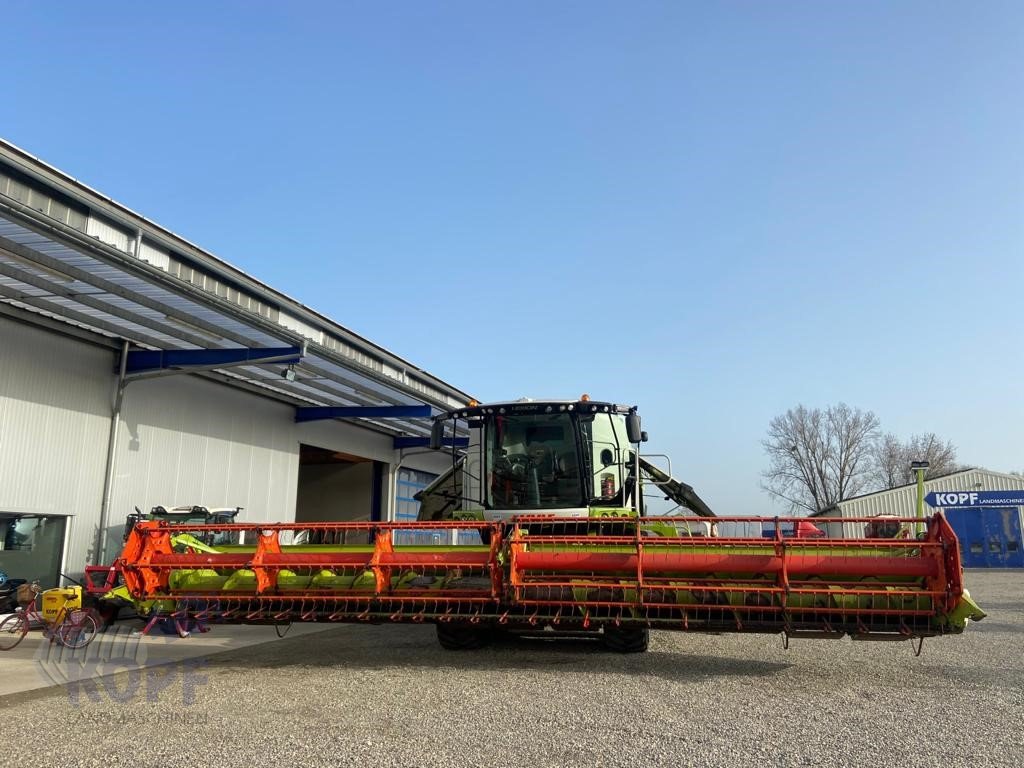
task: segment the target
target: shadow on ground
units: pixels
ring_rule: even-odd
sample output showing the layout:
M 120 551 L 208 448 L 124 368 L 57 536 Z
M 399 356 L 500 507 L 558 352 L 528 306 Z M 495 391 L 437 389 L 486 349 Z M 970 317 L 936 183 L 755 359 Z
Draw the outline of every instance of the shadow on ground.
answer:
M 528 671 L 555 671 L 569 667 L 589 673 L 643 675 L 675 681 L 695 681 L 718 677 L 753 677 L 777 674 L 793 665 L 723 656 L 684 654 L 653 649 L 643 654 L 618 654 L 607 651 L 598 640 L 570 638 L 546 640 L 527 637 L 501 637 L 486 647 L 470 651 L 446 651 L 437 646 L 432 627 L 405 628 L 356 626 L 340 628 L 299 638 L 282 640 L 209 657 L 208 669 L 214 674 L 220 668 L 227 672 L 239 669 L 344 668 L 354 670 L 435 670 L 439 667 L 457 667 L 461 672 Z

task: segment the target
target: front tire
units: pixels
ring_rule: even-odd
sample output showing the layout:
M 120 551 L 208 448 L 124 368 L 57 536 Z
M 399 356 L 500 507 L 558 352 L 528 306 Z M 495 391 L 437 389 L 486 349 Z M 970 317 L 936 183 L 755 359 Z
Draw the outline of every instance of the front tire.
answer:
M 28 631 L 29 623 L 27 616 L 23 613 L 16 613 L 9 616 L 0 623 L 0 651 L 10 650 L 17 646 L 24 638 Z
M 71 649 L 80 649 L 89 645 L 99 630 L 99 623 L 90 611 L 76 610 L 67 617 L 56 630 L 56 635 L 59 642 L 64 646 Z
M 612 652 L 621 653 L 640 653 L 648 651 L 649 641 L 649 631 L 648 627 L 605 625 L 603 632 L 603 640 L 606 648 Z
M 445 622 L 438 622 L 436 626 L 437 638 L 439 643 L 444 650 L 457 651 L 476 650 L 487 644 L 490 639 L 490 627 L 465 623 Z

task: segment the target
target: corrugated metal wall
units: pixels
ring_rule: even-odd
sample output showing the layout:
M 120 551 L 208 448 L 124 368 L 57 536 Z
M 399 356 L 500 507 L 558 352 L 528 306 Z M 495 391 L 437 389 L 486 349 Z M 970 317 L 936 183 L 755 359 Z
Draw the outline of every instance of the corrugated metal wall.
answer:
M 917 486 L 908 486 L 845 501 L 839 504 L 840 516 L 844 518 L 870 517 L 877 515 L 893 515 L 910 519 L 916 515 Z M 1024 477 L 1019 477 L 990 472 L 982 468 L 926 481 L 925 492 L 941 491 L 1006 490 L 1024 490 Z M 844 524 L 843 536 L 863 536 L 862 524 Z M 925 513 L 929 514 L 932 508 L 925 506 Z
M 89 217 L 86 223 L 86 234 L 118 249 L 129 253 L 132 236 L 127 230 L 94 213 L 90 213 Z
M 393 515 L 397 455 L 390 436 L 337 421 L 294 424 L 294 408 L 191 376 L 177 375 L 131 383 L 126 390 L 115 458 L 115 470 L 107 538 L 107 561 L 118 553 L 125 519 L 136 504 L 145 512 L 155 505 L 196 504 L 245 507 L 244 521 L 290 521 L 295 518 L 300 442 L 385 462 L 391 466 L 383 513 Z M 116 354 L 54 333 L 0 318 L 0 512 L 71 515 L 65 564 L 68 574 L 79 574 L 91 557 L 100 516 Z M 429 453 L 406 457 L 402 466 L 439 473 L 451 463 L 446 454 Z
M 165 270 L 169 270 L 170 260 L 170 254 L 164 249 L 155 247 L 144 241 L 142 241 L 139 253 L 135 255 L 141 260 Z
M 117 449 L 112 501 L 108 524 L 108 556 L 118 552 L 124 519 L 136 504 L 145 511 L 156 504 L 198 504 L 245 507 L 245 520 L 294 520 L 298 466 L 298 442 L 293 408 L 186 375 L 132 383 L 127 387 Z M 5 319 L 0 321 L 0 511 L 42 514 L 73 514 L 65 562 L 69 573 L 78 573 L 91 557 L 101 506 L 114 374 L 114 353 Z
M 184 375 L 135 382 L 127 386 L 116 455 L 115 477 L 110 516 L 112 547 L 119 541 L 125 517 L 137 504 L 144 512 L 157 505 L 195 504 L 246 508 L 240 521 L 287 521 L 294 519 L 297 488 L 298 448 L 292 407 Z
M 83 563 L 91 546 L 101 504 L 103 476 L 111 408 L 114 353 L 12 321 L 0 318 L 0 511 L 22 513 L 75 515 L 71 523 L 74 531 L 85 532 L 71 539 L 67 563 Z
M 145 512 L 155 505 L 202 504 L 208 506 L 244 506 L 240 521 L 290 521 L 295 519 L 298 484 L 300 442 L 395 465 L 396 457 L 391 437 L 352 424 L 336 421 L 294 423 L 294 408 L 191 376 L 178 375 L 132 383 L 127 387 L 118 442 L 110 520 L 110 546 L 115 549 L 120 541 L 124 518 L 137 505 Z M 447 466 L 451 460 L 437 452 L 407 458 L 407 465 L 432 469 Z M 393 493 L 384 499 L 384 515 L 393 513 Z

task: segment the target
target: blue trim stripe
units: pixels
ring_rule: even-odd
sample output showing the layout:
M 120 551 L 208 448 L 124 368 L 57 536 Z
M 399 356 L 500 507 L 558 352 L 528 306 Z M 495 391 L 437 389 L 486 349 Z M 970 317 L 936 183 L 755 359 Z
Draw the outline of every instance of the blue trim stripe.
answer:
M 310 421 L 343 418 L 430 418 L 432 408 L 428 405 L 413 405 L 411 406 L 370 406 L 324 407 L 304 407 L 296 408 L 295 421 L 300 423 Z
M 132 350 L 128 352 L 126 364 L 126 373 L 137 373 L 172 369 L 245 363 L 259 364 L 261 360 L 272 358 L 284 364 L 297 363 L 301 360 L 302 350 L 298 347 L 280 347 L 276 348 L 238 348 L 183 350 Z

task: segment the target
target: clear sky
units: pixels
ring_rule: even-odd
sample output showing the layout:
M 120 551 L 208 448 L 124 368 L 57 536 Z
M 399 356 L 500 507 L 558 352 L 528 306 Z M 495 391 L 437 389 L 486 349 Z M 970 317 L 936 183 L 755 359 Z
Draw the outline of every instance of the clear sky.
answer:
M 317 3 L 311 2 L 43 3 L 10 0 L 4 8 L 6 74 L 0 106 L 0 135 L 277 288 L 482 399 L 592 396 L 640 405 L 653 450 L 671 454 L 675 473 L 695 486 L 721 515 L 779 511 L 759 488 L 763 436 L 770 418 L 798 403 L 821 407 L 841 401 L 874 411 L 898 435 L 931 430 L 956 443 L 962 461 L 1004 471 L 1024 468 L 1024 4 L 1017 2 L 765 2 Z

